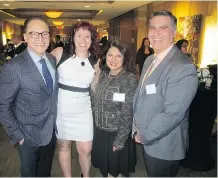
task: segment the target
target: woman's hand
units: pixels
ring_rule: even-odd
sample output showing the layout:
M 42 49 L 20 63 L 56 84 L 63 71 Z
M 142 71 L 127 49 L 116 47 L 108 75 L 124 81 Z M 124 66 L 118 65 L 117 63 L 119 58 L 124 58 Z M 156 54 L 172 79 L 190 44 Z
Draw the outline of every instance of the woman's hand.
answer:
M 117 148 L 113 146 L 113 150 L 114 152 L 118 149 Z
M 139 134 L 138 132 L 135 136 L 135 142 L 137 143 L 141 143 L 141 139 Z

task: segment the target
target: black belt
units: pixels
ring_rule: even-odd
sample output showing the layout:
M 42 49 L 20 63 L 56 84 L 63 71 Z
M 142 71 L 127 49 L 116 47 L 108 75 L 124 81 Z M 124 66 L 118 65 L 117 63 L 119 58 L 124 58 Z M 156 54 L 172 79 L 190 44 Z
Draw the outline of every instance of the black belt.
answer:
M 59 83 L 58 84 L 59 88 L 60 88 L 64 90 L 72 91 L 77 92 L 89 92 L 90 91 L 90 87 L 86 88 L 82 88 L 71 86 L 66 85 Z

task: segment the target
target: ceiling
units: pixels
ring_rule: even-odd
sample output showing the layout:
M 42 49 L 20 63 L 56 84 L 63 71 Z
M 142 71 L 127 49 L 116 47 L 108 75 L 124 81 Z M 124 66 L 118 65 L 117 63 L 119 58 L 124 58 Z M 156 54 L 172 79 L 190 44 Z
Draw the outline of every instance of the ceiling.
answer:
M 0 19 L 2 19 L 16 24 L 23 25 L 24 22 L 27 16 L 42 16 L 46 17 L 43 11 L 54 10 L 58 10 L 64 13 L 60 17 L 54 20 L 59 20 L 64 22 L 63 26 L 70 26 L 79 20 L 89 20 L 92 24 L 96 25 L 105 24 L 107 21 L 136 8 L 149 3 L 152 1 L 143 0 L 139 0 L 133 1 L 127 0 L 99 1 L 100 0 L 94 1 L 89 0 L 83 1 L 73 1 L 59 0 L 53 1 L 49 0 L 45 1 L 43 0 L 39 1 L 18 1 L 20 0 L 2 1 L 0 0 Z M 51 19 L 47 18 L 51 26 L 54 25 Z

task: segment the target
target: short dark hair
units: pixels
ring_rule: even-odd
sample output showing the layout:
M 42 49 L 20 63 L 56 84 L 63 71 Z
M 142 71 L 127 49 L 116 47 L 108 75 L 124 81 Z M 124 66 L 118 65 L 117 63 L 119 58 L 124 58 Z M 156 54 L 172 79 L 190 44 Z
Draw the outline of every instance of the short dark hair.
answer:
M 181 50 L 181 48 L 183 44 L 183 43 L 187 43 L 188 46 L 188 43 L 189 45 L 188 40 L 184 39 L 181 39 L 176 42 L 176 46 Z
M 46 24 L 47 24 L 48 28 L 49 26 L 49 24 L 47 20 L 42 17 L 38 16 L 34 17 L 29 17 L 25 20 L 24 25 L 24 31 L 26 32 L 28 24 L 33 20 L 40 20 L 44 22 Z
M 12 39 L 16 38 L 20 40 L 22 40 L 22 36 L 18 34 L 13 34 L 12 37 Z
M 150 22 L 150 21 L 153 17 L 160 16 L 166 16 L 170 17 L 171 21 L 171 23 L 174 29 L 176 30 L 177 28 L 177 19 L 171 12 L 164 10 L 160 11 L 157 11 L 152 13 L 149 19 L 149 24 Z
M 123 68 L 126 72 L 130 72 L 133 73 L 135 69 L 134 66 L 134 62 L 131 58 L 130 53 L 127 47 L 122 43 L 118 41 L 114 40 L 109 43 L 107 48 L 106 53 L 107 55 L 108 50 L 112 47 L 116 47 L 120 52 L 123 56 Z M 102 65 L 100 64 L 102 70 L 109 72 L 109 68 L 105 65 Z
M 82 22 L 77 22 L 76 24 L 72 26 L 70 32 L 68 36 L 68 42 L 66 48 L 66 52 L 72 56 L 76 54 L 75 49 L 74 37 L 76 32 L 77 31 L 81 28 L 85 30 L 85 29 L 89 31 L 90 31 L 91 35 L 91 42 L 92 40 L 89 50 L 89 54 L 90 52 L 91 56 L 96 58 L 97 60 L 99 53 L 99 45 L 97 41 L 97 31 L 96 27 L 94 27 L 91 23 L 84 21 L 80 21 Z
M 60 40 L 60 35 L 57 35 L 55 36 L 56 40 Z

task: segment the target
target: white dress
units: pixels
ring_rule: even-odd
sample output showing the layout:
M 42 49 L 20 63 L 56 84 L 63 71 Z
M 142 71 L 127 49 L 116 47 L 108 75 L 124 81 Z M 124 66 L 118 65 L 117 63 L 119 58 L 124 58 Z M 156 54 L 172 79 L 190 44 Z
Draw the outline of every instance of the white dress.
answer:
M 57 138 L 59 139 L 77 141 L 89 141 L 93 139 L 93 118 L 92 114 L 90 97 L 89 92 L 78 92 L 70 91 L 59 88 L 58 97 L 58 103 L 57 122 L 56 120 L 57 128 Z M 59 83 L 66 85 L 71 86 L 82 88 L 88 88 L 93 80 L 95 72 L 88 59 L 89 58 L 85 58 L 75 57 L 76 58 L 71 57 L 64 62 L 58 67 L 59 79 Z M 85 64 L 83 67 L 80 62 L 84 62 Z

